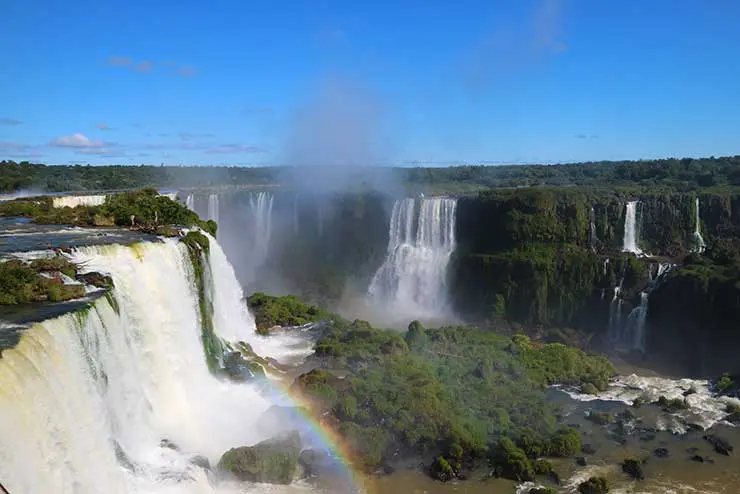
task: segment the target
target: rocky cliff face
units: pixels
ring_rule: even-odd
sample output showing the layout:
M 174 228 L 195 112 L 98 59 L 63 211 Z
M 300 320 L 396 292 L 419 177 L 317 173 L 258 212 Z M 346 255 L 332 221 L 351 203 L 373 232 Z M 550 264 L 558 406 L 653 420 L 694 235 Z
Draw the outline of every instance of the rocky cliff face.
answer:
M 740 366 L 729 350 L 740 338 L 732 330 L 740 318 L 740 272 L 735 259 L 740 237 L 740 193 L 658 193 L 635 196 L 617 192 L 574 189 L 526 189 L 489 192 L 459 200 L 457 230 L 458 246 L 450 271 L 450 287 L 458 311 L 468 317 L 492 321 L 501 320 L 545 327 L 574 327 L 606 339 L 625 332 L 644 331 L 647 352 L 683 359 L 693 372 L 704 373 L 733 370 Z M 623 252 L 627 201 L 637 201 L 635 228 L 638 248 L 650 256 L 640 257 Z M 699 200 L 699 232 L 708 249 L 703 255 L 696 254 L 697 196 Z M 658 271 L 663 272 L 668 262 L 679 265 L 656 282 Z M 641 312 L 642 291 L 647 294 L 647 304 Z M 707 359 L 719 352 L 721 357 Z

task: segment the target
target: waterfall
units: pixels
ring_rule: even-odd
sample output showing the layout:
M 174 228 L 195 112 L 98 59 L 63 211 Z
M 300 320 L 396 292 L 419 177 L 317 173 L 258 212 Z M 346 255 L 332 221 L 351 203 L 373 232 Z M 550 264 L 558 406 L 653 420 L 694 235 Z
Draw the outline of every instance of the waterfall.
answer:
M 265 262 L 269 254 L 269 250 L 272 233 L 272 214 L 274 197 L 272 193 L 268 192 L 258 192 L 256 193 L 251 193 L 249 199 L 250 210 L 252 217 L 252 245 L 251 254 L 253 267 L 255 270 Z
M 646 320 L 649 304 L 649 294 L 663 281 L 663 276 L 676 265 L 668 263 L 657 263 L 648 267 L 648 283 L 644 290 L 640 292 L 640 304 L 631 310 L 624 325 L 621 322 L 621 314 L 622 302 L 620 298 L 617 307 L 618 312 L 615 318 L 610 312 L 610 324 L 609 333 L 611 339 L 625 349 L 647 352 L 647 344 Z M 612 307 L 621 290 L 621 281 L 619 286 L 615 291 L 615 298 L 612 302 Z
M 192 194 L 188 194 L 185 201 L 185 204 L 188 209 L 195 212 L 195 206 L 194 195 Z
M 85 195 L 83 196 L 72 196 L 54 197 L 52 200 L 52 205 L 54 208 L 86 206 L 99 206 L 105 203 L 106 195 Z
M 649 294 L 647 290 L 640 293 L 640 302 L 639 306 L 633 309 L 629 314 L 623 337 L 623 343 L 632 349 L 646 352 L 646 341 L 645 324 L 648 308 L 648 302 Z
M 631 201 L 626 204 L 626 209 L 624 226 L 623 247 L 623 252 L 630 252 L 639 255 L 643 253 L 638 246 L 637 214 L 637 207 L 638 201 Z
M 217 194 L 210 194 L 208 200 L 208 204 L 207 219 L 215 221 L 217 224 L 219 221 L 219 198 Z
M 227 484 L 211 485 L 204 470 L 189 463 L 193 455 L 204 455 L 213 463 L 230 447 L 254 443 L 266 437 L 255 425 L 258 417 L 272 404 L 253 385 L 217 380 L 208 371 L 200 338 L 199 305 L 193 270 L 185 245 L 171 238 L 161 242 L 138 244 L 128 247 L 115 245 L 78 248 L 69 256 L 87 270 L 108 273 L 116 286 L 109 295 L 99 298 L 86 310 L 36 323 L 24 331 L 16 347 L 4 350 L 0 362 L 0 479 L 10 493 L 113 494 L 194 494 L 238 492 Z M 215 331 L 225 337 L 238 336 L 256 347 L 261 339 L 253 331 L 253 322 L 245 309 L 234 302 L 241 294 L 219 246 L 211 239 L 211 276 Z M 161 445 L 165 438 L 178 446 L 177 450 Z
M 372 301 L 390 305 L 400 318 L 404 316 L 415 318 L 440 317 L 446 314 L 448 305 L 446 279 L 448 262 L 455 247 L 455 225 L 456 199 L 438 198 L 405 199 L 396 201 L 393 208 L 389 230 L 389 240 L 386 259 L 374 276 L 367 291 Z
M 623 301 L 620 296 L 623 280 L 622 278 L 614 288 L 614 292 L 612 300 L 610 304 L 608 333 L 609 337 L 613 342 L 617 340 L 621 331 L 621 316 Z
M 695 227 L 693 235 L 694 239 L 694 246 L 693 251 L 699 253 L 705 252 L 706 245 L 701 233 L 700 205 L 700 201 L 698 197 L 695 200 Z

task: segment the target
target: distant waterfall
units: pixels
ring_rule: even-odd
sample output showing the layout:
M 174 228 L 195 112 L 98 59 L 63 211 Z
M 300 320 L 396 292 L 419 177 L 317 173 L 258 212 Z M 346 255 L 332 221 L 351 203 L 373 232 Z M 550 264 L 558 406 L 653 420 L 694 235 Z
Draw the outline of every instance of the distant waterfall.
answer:
M 185 203 L 186 207 L 192 211 L 195 211 L 195 204 L 194 195 L 192 194 L 188 194 L 186 198 Z
M 694 246 L 693 251 L 699 253 L 705 252 L 706 246 L 705 242 L 701 234 L 700 204 L 698 196 L 695 200 L 695 227 L 693 236 L 694 238 Z
M 638 201 L 631 201 L 626 204 L 625 220 L 624 225 L 623 248 L 623 252 L 630 252 L 639 255 L 643 253 L 638 246 L 637 212 L 637 207 Z
M 611 340 L 614 341 L 618 340 L 621 330 L 621 325 L 623 300 L 620 297 L 623 279 L 620 279 L 618 284 L 614 288 L 613 298 L 610 304 L 609 319 L 608 333 Z
M 210 194 L 208 200 L 208 206 L 207 219 L 214 220 L 217 224 L 219 221 L 219 199 L 217 194 Z
M 455 199 L 445 198 L 430 198 L 412 199 L 408 198 L 394 202 L 389 231 L 389 240 L 386 259 L 374 276 L 368 289 L 368 294 L 373 301 L 391 305 L 390 310 L 395 310 L 400 317 L 417 318 L 441 317 L 446 313 L 448 305 L 446 279 L 448 262 L 455 247 L 455 216 L 457 203 Z
M 105 195 L 85 195 L 83 196 L 70 196 L 54 197 L 52 200 L 52 205 L 54 208 L 69 207 L 73 208 L 80 206 L 99 206 L 105 203 L 106 197 Z
M 647 344 L 646 319 L 649 307 L 649 295 L 662 280 L 663 276 L 673 268 L 674 264 L 664 263 L 652 264 L 648 267 L 648 284 L 640 294 L 640 304 L 631 310 L 623 326 L 621 319 L 622 299 L 618 298 L 616 314 L 610 313 L 610 326 L 609 333 L 611 340 L 618 344 L 623 349 L 639 351 L 643 353 L 647 351 Z M 612 309 L 620 294 L 621 282 L 615 291 L 615 298 L 612 302 Z
M 626 343 L 633 349 L 645 352 L 646 347 L 645 321 L 647 316 L 649 292 L 643 290 L 640 294 L 640 302 L 639 306 L 633 309 L 629 314 L 625 330 Z
M 270 242 L 272 234 L 272 214 L 274 197 L 272 193 L 263 191 L 250 193 L 249 200 L 249 206 L 251 214 L 252 224 L 251 237 L 252 243 L 250 252 L 253 269 L 259 268 L 266 260 L 269 254 Z

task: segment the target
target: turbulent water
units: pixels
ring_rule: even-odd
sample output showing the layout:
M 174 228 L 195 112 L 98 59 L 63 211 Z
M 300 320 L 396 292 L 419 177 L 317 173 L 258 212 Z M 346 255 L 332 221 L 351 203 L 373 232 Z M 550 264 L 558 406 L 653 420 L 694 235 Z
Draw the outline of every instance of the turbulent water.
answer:
M 637 210 L 638 201 L 631 201 L 626 204 L 623 243 L 623 251 L 640 255 L 642 251 L 638 246 Z
M 426 319 L 444 317 L 448 309 L 448 297 L 446 280 L 448 263 L 455 246 L 455 223 L 456 199 L 439 198 L 405 199 L 396 201 L 393 208 L 389 230 L 389 240 L 386 259 L 371 281 L 368 291 L 372 302 L 386 306 L 400 317 Z
M 36 324 L 25 331 L 17 347 L 4 350 L 0 362 L 0 480 L 12 494 L 58 493 L 91 494 L 244 492 L 226 484 L 210 486 L 205 470 L 188 463 L 193 455 L 204 455 L 213 463 L 230 447 L 254 443 L 265 437 L 256 425 L 258 417 L 272 404 L 253 386 L 216 380 L 207 369 L 201 342 L 197 294 L 185 246 L 169 239 L 162 243 L 82 247 L 71 255 L 88 270 L 110 273 L 116 286 L 109 296 L 99 298 L 87 312 L 71 313 Z M 264 350 L 281 346 L 278 340 L 265 343 L 254 332 L 254 321 L 240 302 L 242 293 L 220 248 L 214 242 L 210 264 L 210 292 L 215 309 L 214 330 L 225 338 L 238 338 Z M 164 438 L 179 446 L 179 452 L 159 445 Z
M 99 206 L 105 203 L 106 195 L 85 195 L 83 196 L 70 196 L 54 197 L 52 201 L 53 208 L 85 206 Z

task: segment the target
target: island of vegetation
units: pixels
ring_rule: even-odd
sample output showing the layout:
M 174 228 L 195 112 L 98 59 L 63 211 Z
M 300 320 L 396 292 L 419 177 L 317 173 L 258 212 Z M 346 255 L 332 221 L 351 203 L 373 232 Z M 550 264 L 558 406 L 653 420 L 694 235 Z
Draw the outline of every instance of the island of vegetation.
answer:
M 310 413 L 341 436 L 350 447 L 355 465 L 369 472 L 390 471 L 423 460 L 430 476 L 443 481 L 465 478 L 469 473 L 483 469 L 493 475 L 519 481 L 554 478 L 547 457 L 568 457 L 581 454 L 581 440 L 578 431 L 558 423 L 558 409 L 544 397 L 547 387 L 554 384 L 567 384 L 585 389 L 603 390 L 616 371 L 606 359 L 562 344 L 535 341 L 522 334 L 507 337 L 488 331 L 462 326 L 429 329 L 414 320 L 405 332 L 378 329 L 361 320 L 350 321 L 305 303 L 293 296 L 276 297 L 257 293 L 247 299 L 262 328 L 323 320 L 312 361 L 312 370 L 297 376 L 291 389 L 311 405 Z M 222 466 L 237 464 L 233 450 L 222 462 Z

